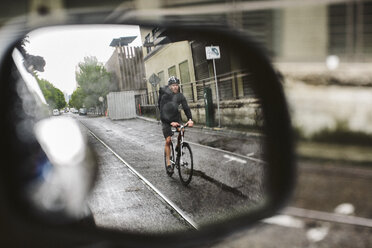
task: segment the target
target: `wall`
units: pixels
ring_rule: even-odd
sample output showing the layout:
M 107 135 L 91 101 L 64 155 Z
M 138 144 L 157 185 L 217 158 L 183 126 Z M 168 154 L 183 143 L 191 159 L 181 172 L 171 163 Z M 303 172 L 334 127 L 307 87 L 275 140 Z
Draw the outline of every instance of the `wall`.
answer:
M 327 5 L 311 7 L 310 6 L 284 9 L 282 11 L 282 38 L 280 42 L 282 47 L 281 52 L 281 60 L 291 61 L 302 60 L 317 60 L 325 58 L 327 54 L 328 37 L 327 14 Z
M 246 126 L 255 127 L 262 122 L 260 109 L 259 105 L 255 99 L 240 99 L 242 100 L 226 101 L 220 101 L 221 121 L 221 126 Z M 200 125 L 205 125 L 205 106 L 203 102 L 198 103 L 189 103 L 189 107 L 190 107 L 195 124 Z M 141 106 L 141 111 L 144 116 L 148 117 L 155 118 L 155 106 L 147 105 L 149 106 Z M 217 107 L 215 103 L 215 123 L 218 123 Z M 181 110 L 181 115 L 183 120 L 186 121 L 187 120 L 183 110 Z
M 314 134 L 325 129 L 334 130 L 340 124 L 346 125 L 349 130 L 357 132 L 363 132 L 368 134 L 372 134 L 372 63 L 345 63 L 341 62 L 338 68 L 334 70 L 329 70 L 324 63 L 278 63 L 274 66 L 281 72 L 284 77 L 284 88 L 292 117 L 292 122 L 293 126 L 299 129 L 305 137 L 310 137 Z
M 143 57 L 142 51 L 142 47 L 132 47 L 124 46 L 122 47 L 116 47 L 115 50 L 109 60 L 106 62 L 105 67 L 108 71 L 114 74 L 113 81 L 117 84 L 117 88 L 121 91 L 134 90 L 146 90 L 146 84 L 144 80 L 145 75 Z
M 136 117 L 135 102 L 135 96 L 134 98 L 135 92 L 133 91 L 122 91 L 120 92 L 110 92 L 107 96 L 108 110 L 108 114 L 110 118 L 110 119 L 114 120 L 123 119 L 129 119 L 134 118 Z
M 193 64 L 191 49 L 188 41 L 182 41 L 174 43 L 165 45 L 156 49 L 146 56 L 145 59 L 146 76 L 147 80 L 154 72 L 157 76 L 159 72 L 164 71 L 164 75 L 165 81 L 163 84 L 164 85 L 169 77 L 168 72 L 168 68 L 175 66 L 176 68 L 177 77 L 180 78 L 179 64 L 187 60 L 189 66 L 190 80 L 195 81 L 194 69 Z M 153 91 L 151 83 L 147 83 L 148 91 L 151 92 Z

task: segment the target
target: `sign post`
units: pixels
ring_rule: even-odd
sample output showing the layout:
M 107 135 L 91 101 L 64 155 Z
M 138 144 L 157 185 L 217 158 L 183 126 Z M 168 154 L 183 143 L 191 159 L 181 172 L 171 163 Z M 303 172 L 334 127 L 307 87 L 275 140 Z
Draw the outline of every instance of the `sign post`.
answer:
M 154 104 L 156 107 L 156 115 L 158 120 L 160 119 L 160 115 L 157 102 L 158 100 L 157 89 L 157 85 L 160 83 L 161 79 L 154 73 L 150 76 L 149 81 L 153 88 L 154 96 Z
M 219 96 L 218 85 L 217 80 L 215 63 L 215 59 L 220 59 L 220 50 L 219 46 L 214 46 L 213 45 L 205 47 L 206 52 L 206 56 L 207 60 L 212 60 L 213 62 L 214 76 L 215 80 L 217 104 L 218 122 L 218 127 L 221 127 L 220 109 L 219 102 Z

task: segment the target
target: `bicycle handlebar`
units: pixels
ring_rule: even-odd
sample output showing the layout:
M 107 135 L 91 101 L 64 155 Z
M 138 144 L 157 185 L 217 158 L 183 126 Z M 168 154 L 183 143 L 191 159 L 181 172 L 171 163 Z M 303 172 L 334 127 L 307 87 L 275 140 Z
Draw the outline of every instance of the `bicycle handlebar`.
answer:
M 182 125 L 175 127 L 171 126 L 171 128 L 173 128 L 177 131 L 175 132 L 179 132 L 179 128 L 180 129 L 188 127 L 188 123 L 184 124 L 186 125 Z

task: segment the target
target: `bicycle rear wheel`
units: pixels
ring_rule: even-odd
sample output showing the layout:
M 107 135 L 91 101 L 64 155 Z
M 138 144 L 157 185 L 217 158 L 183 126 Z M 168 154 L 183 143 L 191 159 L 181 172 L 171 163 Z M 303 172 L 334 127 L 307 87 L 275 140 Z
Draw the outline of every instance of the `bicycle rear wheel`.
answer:
M 175 159 L 174 152 L 173 144 L 171 141 L 170 146 L 170 160 L 172 168 L 173 171 L 174 169 L 175 161 L 174 157 Z M 164 151 L 164 157 L 165 169 L 167 173 L 167 175 L 171 177 L 173 174 L 174 173 L 169 173 L 167 170 L 167 166 L 166 155 Z
M 191 149 L 188 143 L 183 143 L 182 146 L 181 152 L 182 152 L 181 156 L 179 158 L 179 167 L 178 165 L 179 176 L 182 183 L 185 186 L 189 184 L 192 178 L 193 172 L 193 157 Z

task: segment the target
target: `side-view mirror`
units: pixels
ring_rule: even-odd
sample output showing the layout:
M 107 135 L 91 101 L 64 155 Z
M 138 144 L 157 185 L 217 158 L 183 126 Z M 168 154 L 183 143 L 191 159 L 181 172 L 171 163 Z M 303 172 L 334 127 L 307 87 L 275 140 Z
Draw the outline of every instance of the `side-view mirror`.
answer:
M 2 130 L 6 130 L 3 139 L 1 185 L 1 230 L 14 222 L 20 228 L 9 234 L 9 240 L 18 233 L 27 233 L 22 244 L 51 245 L 51 241 L 67 245 L 77 244 L 82 245 L 103 244 L 136 247 L 164 247 L 194 246 L 217 240 L 228 234 L 272 215 L 287 201 L 294 184 L 294 163 L 290 119 L 280 79 L 261 47 L 246 35 L 223 26 L 215 27 L 198 23 L 183 24 L 167 22 L 135 21 L 102 25 L 99 20 L 71 21 L 70 25 L 32 28 L 19 32 L 1 52 L 1 99 L 6 118 L 1 123 Z M 179 141 L 174 134 L 168 157 L 165 132 L 167 115 L 162 99 L 168 98 L 177 103 L 176 96 L 182 95 L 182 122 L 186 123 L 191 116 L 196 125 L 186 129 Z M 167 79 L 172 76 L 179 78 L 178 92 L 171 92 Z M 168 93 L 159 100 L 159 91 L 162 87 Z M 167 164 L 173 165 L 174 174 L 168 172 Z M 82 220 L 92 219 L 90 226 Z M 47 233 L 48 239 L 41 238 Z M 91 24 L 76 26 L 72 24 Z

